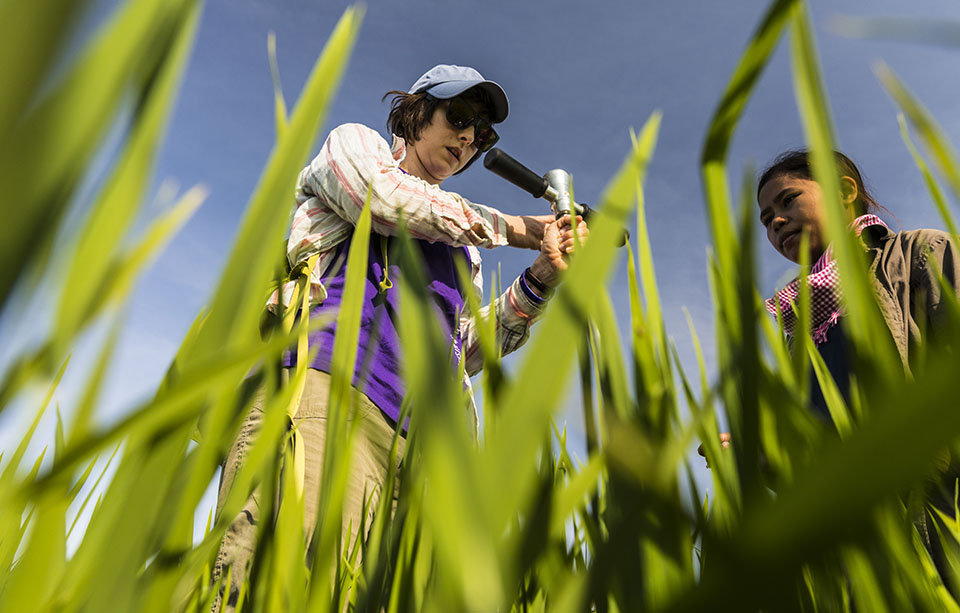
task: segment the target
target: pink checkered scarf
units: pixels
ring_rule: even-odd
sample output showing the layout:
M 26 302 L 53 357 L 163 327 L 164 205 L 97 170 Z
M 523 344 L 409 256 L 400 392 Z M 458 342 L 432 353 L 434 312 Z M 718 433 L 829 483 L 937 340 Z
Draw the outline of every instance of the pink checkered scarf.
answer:
M 806 278 L 810 288 L 811 296 L 812 334 L 814 343 L 818 345 L 826 341 L 828 330 L 835 325 L 842 314 L 842 294 L 837 264 L 832 255 L 831 244 L 812 267 L 810 273 Z M 782 313 L 785 331 L 788 336 L 793 336 L 797 318 L 792 306 L 799 296 L 799 277 L 789 283 L 773 297 L 765 301 L 766 309 L 776 317 L 778 302 Z M 855 219 L 850 225 L 858 237 L 866 227 L 873 225 L 888 226 L 876 215 L 864 215 Z

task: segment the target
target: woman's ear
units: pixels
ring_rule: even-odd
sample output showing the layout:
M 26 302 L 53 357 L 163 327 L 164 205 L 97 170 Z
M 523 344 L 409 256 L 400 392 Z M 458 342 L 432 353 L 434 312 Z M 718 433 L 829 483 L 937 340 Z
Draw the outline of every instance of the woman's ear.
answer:
M 857 183 L 852 177 L 846 176 L 842 176 L 840 179 L 841 201 L 845 208 L 850 208 L 857 201 L 859 194 Z

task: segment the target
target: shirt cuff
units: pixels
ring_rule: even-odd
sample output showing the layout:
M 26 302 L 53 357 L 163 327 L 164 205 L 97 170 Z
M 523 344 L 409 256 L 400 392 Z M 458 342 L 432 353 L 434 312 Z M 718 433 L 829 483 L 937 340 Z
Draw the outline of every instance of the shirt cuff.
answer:
M 521 274 L 514 281 L 509 290 L 509 305 L 521 318 L 530 322 L 534 321 L 540 317 L 546 308 L 547 299 L 543 299 L 536 301 L 527 295 L 522 285 L 524 281 Z

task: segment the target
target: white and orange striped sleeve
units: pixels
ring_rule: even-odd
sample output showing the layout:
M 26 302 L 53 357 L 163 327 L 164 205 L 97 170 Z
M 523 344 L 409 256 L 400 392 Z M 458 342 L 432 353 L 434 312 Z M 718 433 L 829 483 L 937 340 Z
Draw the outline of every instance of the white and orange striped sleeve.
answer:
M 472 376 L 479 372 L 483 365 L 483 354 L 480 349 L 478 321 L 490 317 L 492 313 L 496 318 L 496 336 L 501 356 L 516 350 L 528 340 L 530 327 L 543 313 L 546 304 L 534 304 L 520 288 L 519 276 L 492 304 L 482 307 L 477 315 L 464 311 L 460 321 L 460 328 L 463 358 L 467 375 Z M 479 255 L 475 249 L 469 248 L 473 272 L 473 290 L 482 304 L 483 286 Z
M 402 142 L 392 150 L 377 132 L 360 124 L 343 124 L 331 132 L 317 156 L 301 174 L 298 189 L 308 196 L 314 196 L 340 218 L 354 226 L 370 190 L 373 232 L 384 235 L 397 235 L 399 218 L 403 216 L 409 232 L 415 238 L 457 246 L 495 247 L 507 244 L 507 224 L 503 214 L 495 209 L 472 202 L 453 192 L 449 192 L 400 170 L 399 164 L 406 152 Z

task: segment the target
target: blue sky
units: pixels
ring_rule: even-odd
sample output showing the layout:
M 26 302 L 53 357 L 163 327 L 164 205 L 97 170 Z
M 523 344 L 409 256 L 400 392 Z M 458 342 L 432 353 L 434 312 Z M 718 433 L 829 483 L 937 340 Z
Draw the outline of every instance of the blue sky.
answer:
M 638 129 L 655 108 L 663 112 L 662 130 L 646 187 L 647 215 L 667 326 L 688 371 L 696 368 L 682 307 L 689 309 L 705 346 L 707 361 L 713 363 L 712 319 L 705 260 L 708 242 L 698 165 L 701 144 L 713 109 L 767 3 L 758 0 L 649 2 L 493 1 L 481 2 L 406 0 L 402 2 L 371 1 L 342 86 L 316 144 L 336 124 L 360 121 L 385 133 L 386 104 L 379 99 L 389 89 L 407 89 L 420 74 L 438 62 L 470 65 L 505 88 L 511 103 L 510 117 L 499 129 L 501 147 L 538 172 L 561 167 L 573 173 L 578 199 L 594 203 L 629 149 L 631 128 Z M 175 180 L 182 190 L 200 182 L 210 189 L 210 197 L 139 285 L 110 376 L 102 415 L 116 416 L 153 390 L 191 321 L 210 296 L 250 194 L 268 157 L 274 138 L 272 86 L 266 51 L 267 32 L 276 31 L 280 72 L 287 100 L 292 104 L 331 30 L 348 3 L 341 0 L 211 0 L 205 7 L 199 34 L 156 171 L 156 182 Z M 960 20 L 960 5 L 946 0 L 918 0 L 909 4 L 887 0 L 812 1 L 811 6 L 840 148 L 857 161 L 876 197 L 897 216 L 901 228 L 943 227 L 897 130 L 896 112 L 871 70 L 872 63 L 884 59 L 927 105 L 954 143 L 960 143 L 960 49 L 844 38 L 826 27 L 834 15 L 905 16 Z M 782 43 L 748 107 L 733 144 L 730 169 L 731 183 L 738 187 L 743 167 L 761 167 L 782 150 L 804 144 L 790 74 L 788 46 Z M 443 185 L 471 199 L 516 214 L 546 212 L 546 202 L 534 199 L 477 165 Z M 535 253 L 501 249 L 483 252 L 487 279 L 499 265 L 510 279 L 532 262 Z M 792 269 L 758 234 L 763 291 L 771 291 Z M 623 323 L 627 315 L 625 271 L 622 265 L 608 284 Z M 577 410 L 565 417 L 572 432 L 583 432 Z M 288 215 L 292 201 L 277 203 L 277 215 Z M 65 393 L 61 403 L 67 413 L 72 400 Z M 707 482 L 706 469 L 699 468 L 698 479 Z

